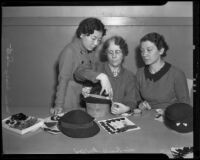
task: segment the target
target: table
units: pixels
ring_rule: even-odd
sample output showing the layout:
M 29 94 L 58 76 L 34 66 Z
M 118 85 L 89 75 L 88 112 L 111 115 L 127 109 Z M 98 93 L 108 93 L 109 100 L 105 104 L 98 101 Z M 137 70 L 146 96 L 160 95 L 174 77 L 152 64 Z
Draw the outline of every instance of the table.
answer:
M 29 133 L 25 135 L 19 135 L 3 128 L 2 130 L 3 142 L 3 153 L 6 154 L 61 154 L 96 153 L 163 153 L 170 157 L 172 157 L 170 150 L 171 147 L 193 146 L 193 133 L 181 134 L 169 129 L 161 122 L 154 120 L 155 115 L 156 114 L 155 110 L 146 111 L 140 116 L 131 116 L 127 118 L 136 124 L 142 129 L 122 133 L 114 135 L 111 135 L 101 127 L 99 133 L 93 137 L 87 138 L 71 138 L 61 133 L 57 135 L 55 135 L 45 132 L 41 129 L 38 130 L 32 133 Z M 41 109 L 39 114 L 37 109 L 30 109 L 25 112 L 26 108 L 22 108 L 17 111 L 36 116 L 40 118 L 46 118 L 48 115 L 48 111 L 41 111 Z M 101 118 L 95 120 L 107 119 L 117 117 L 111 114 Z M 1 118 L 6 118 L 7 114 L 3 114 Z

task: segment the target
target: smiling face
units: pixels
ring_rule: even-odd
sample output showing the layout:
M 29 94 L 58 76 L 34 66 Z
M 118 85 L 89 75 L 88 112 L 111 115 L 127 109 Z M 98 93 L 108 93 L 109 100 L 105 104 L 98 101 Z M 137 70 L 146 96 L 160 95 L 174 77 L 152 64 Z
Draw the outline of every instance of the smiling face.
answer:
M 122 63 L 123 59 L 123 55 L 122 51 L 119 46 L 114 43 L 114 41 L 110 41 L 109 46 L 107 49 L 107 58 L 110 65 L 114 67 L 119 67 Z
M 159 50 L 158 49 L 154 43 L 150 41 L 146 40 L 148 41 L 142 41 L 140 45 L 141 55 L 143 60 L 146 65 L 152 65 L 158 62 L 160 62 L 161 58 L 161 54 L 162 55 L 164 50 L 163 48 Z
M 82 41 L 82 43 L 86 50 L 87 49 L 89 51 L 91 51 L 95 49 L 101 42 L 103 34 L 101 31 L 94 30 L 94 33 L 89 35 L 85 34 L 81 34 L 80 37 L 80 38 Z

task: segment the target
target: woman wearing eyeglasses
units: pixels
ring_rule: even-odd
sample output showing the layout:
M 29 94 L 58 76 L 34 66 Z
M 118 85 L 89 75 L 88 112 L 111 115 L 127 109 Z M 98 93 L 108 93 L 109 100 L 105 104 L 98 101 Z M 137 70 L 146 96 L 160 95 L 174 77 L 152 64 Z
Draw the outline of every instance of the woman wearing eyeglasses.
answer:
M 97 82 L 95 76 L 100 74 L 103 73 L 107 75 L 111 84 L 113 92 L 113 97 L 112 101 L 113 101 L 111 108 L 111 112 L 114 114 L 120 114 L 125 113 L 131 111 L 135 108 L 136 108 L 137 102 L 136 92 L 135 86 L 136 78 L 132 72 L 123 67 L 123 63 L 125 58 L 128 54 L 128 46 L 126 42 L 122 37 L 118 36 L 114 36 L 108 39 L 107 39 L 103 45 L 102 50 L 100 54 L 105 57 L 105 62 L 101 63 L 97 63 L 96 65 L 95 72 L 96 70 L 96 75 L 90 75 L 85 72 L 78 69 L 76 70 L 74 75 L 76 79 L 84 81 L 89 80 L 95 83 Z

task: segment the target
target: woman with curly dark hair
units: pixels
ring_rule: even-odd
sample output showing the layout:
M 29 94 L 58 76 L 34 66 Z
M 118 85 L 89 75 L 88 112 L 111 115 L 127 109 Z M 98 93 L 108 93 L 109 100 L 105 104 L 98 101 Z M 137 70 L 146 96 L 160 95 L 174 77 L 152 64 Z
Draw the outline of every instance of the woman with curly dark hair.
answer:
M 149 33 L 142 37 L 140 41 L 140 45 L 141 55 L 146 67 L 139 68 L 136 74 L 137 80 L 137 87 L 140 93 L 141 97 L 141 102 L 139 105 L 139 109 L 150 108 L 162 108 L 164 109 L 171 104 L 176 103 L 185 103 L 189 104 L 189 92 L 186 77 L 183 71 L 171 64 L 165 61 L 164 58 L 169 48 L 163 36 L 157 33 L 153 32 L 154 33 Z
M 72 42 L 65 46 L 60 55 L 59 60 L 59 68 L 58 83 L 56 93 L 55 105 L 50 109 L 50 114 L 59 114 L 65 110 L 66 112 L 72 109 L 79 108 L 80 104 L 80 94 L 82 89 L 82 85 L 74 81 L 73 74 L 77 67 L 84 65 L 92 66 L 95 62 L 95 56 L 94 52 L 97 47 L 100 44 L 103 37 L 106 33 L 106 30 L 104 25 L 99 19 L 90 17 L 81 21 L 76 31 L 76 35 Z M 108 77 L 104 74 L 101 74 L 95 78 L 101 82 L 104 91 L 106 91 L 109 95 L 112 90 Z
M 101 50 L 100 55 L 102 55 L 105 57 L 104 62 L 101 63 L 97 63 L 96 66 L 95 70 L 96 74 L 90 75 L 86 75 L 82 72 L 81 72 L 77 69 L 74 74 L 76 78 L 77 79 L 83 81 L 89 80 L 90 81 L 94 83 L 95 83 L 99 82 L 94 78 L 98 75 L 102 73 L 106 74 L 109 78 L 113 91 L 113 96 L 112 101 L 111 112 L 114 114 L 120 114 L 128 112 L 133 110 L 136 106 L 137 99 L 136 98 L 136 92 L 135 85 L 136 79 L 134 74 L 130 71 L 123 67 L 123 63 L 125 58 L 128 54 L 128 46 L 126 42 L 122 37 L 118 36 L 113 36 L 105 41 Z

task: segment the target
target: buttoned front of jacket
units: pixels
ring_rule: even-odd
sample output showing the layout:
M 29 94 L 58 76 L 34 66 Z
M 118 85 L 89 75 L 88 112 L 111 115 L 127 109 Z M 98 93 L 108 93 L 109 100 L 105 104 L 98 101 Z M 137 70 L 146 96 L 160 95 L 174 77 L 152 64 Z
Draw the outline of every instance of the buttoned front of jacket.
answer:
M 59 58 L 59 70 L 58 83 L 56 95 L 56 99 L 55 103 L 56 107 L 62 107 L 67 111 L 73 109 L 80 108 L 80 95 L 82 87 L 82 85 L 74 81 L 73 74 L 77 67 L 79 67 L 82 65 L 93 65 L 95 60 L 95 56 L 93 52 L 92 53 L 88 53 L 88 51 L 84 48 L 82 44 L 81 39 L 77 38 L 74 38 L 72 42 L 70 44 L 66 45 L 61 54 Z

